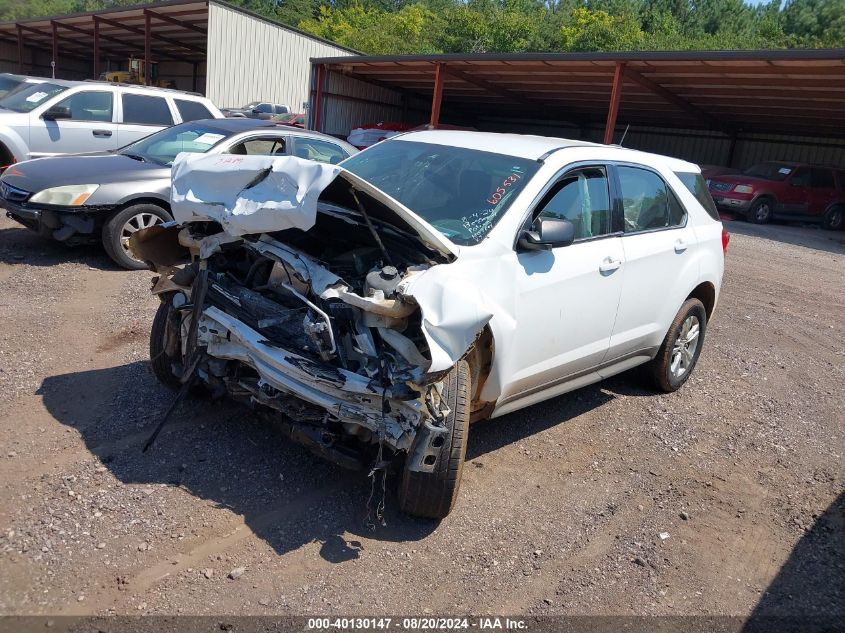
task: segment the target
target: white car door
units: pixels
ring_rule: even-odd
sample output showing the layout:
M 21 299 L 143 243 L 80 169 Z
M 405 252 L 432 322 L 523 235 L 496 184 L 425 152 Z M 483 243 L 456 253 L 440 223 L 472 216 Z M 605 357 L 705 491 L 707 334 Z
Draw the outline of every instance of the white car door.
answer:
M 122 147 L 174 124 L 174 117 L 167 99 L 163 96 L 147 94 L 142 94 L 123 90 L 120 95 L 121 105 L 118 127 L 118 147 Z
M 544 251 L 523 251 L 515 254 L 515 312 L 517 325 L 510 371 L 511 380 L 503 386 L 502 402 L 528 396 L 589 372 L 602 363 L 607 352 L 619 302 L 624 258 L 620 234 L 614 230 L 613 208 L 606 168 L 602 165 L 575 169 L 563 175 L 541 202 L 535 216 L 570 220 L 575 226 L 575 240 L 571 245 Z
M 78 91 L 64 97 L 44 108 L 40 108 L 30 114 L 30 154 L 31 158 L 60 154 L 105 151 L 118 148 L 116 126 L 114 122 L 114 96 L 112 91 L 92 89 Z M 61 110 L 62 116 L 56 114 Z
M 699 272 L 695 251 L 698 246 L 696 235 L 680 202 L 661 176 L 648 168 L 626 165 L 618 165 L 614 167 L 622 201 L 624 221 L 624 234 L 622 238 L 625 260 L 624 280 L 617 317 L 608 358 L 619 358 L 654 349 L 660 345 L 677 311 L 691 288 L 695 287 Z

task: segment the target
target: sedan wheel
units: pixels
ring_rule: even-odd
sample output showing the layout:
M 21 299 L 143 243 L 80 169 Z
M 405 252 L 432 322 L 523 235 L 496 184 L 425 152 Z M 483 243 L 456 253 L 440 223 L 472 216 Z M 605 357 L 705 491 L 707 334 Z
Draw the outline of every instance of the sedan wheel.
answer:
M 145 262 L 135 259 L 129 247 L 129 239 L 137 231 L 155 226 L 171 220 L 171 216 L 163 209 L 157 205 L 144 203 L 127 207 L 114 214 L 105 224 L 103 228 L 102 238 L 104 247 L 109 256 L 118 264 L 124 268 L 136 270 L 148 268 Z
M 129 240 L 132 234 L 141 229 L 148 228 L 164 222 L 160 217 L 151 213 L 142 212 L 131 217 L 126 221 L 121 229 L 120 238 L 120 242 L 121 246 L 128 256 L 132 256 L 129 250 Z

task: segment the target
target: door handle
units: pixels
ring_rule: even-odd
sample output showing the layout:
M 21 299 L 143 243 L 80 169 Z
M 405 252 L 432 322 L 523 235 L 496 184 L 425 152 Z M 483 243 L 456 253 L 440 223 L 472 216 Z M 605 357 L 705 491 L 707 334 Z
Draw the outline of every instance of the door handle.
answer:
M 93 136 L 98 137 L 111 137 L 112 135 L 112 131 L 108 130 L 96 130 L 96 129 L 92 131 Z
M 688 244 L 684 239 L 680 238 L 676 240 L 674 245 L 674 249 L 676 253 L 681 253 L 688 249 Z
M 602 273 L 609 273 L 619 269 L 622 263 L 621 260 L 613 258 L 609 256 L 603 259 L 599 267 L 599 271 Z

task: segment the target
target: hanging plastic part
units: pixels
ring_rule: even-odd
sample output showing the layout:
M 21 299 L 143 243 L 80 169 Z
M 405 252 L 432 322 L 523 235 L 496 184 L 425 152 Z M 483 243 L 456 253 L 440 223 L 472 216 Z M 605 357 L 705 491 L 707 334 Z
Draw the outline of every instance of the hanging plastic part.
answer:
M 372 531 L 376 531 L 377 525 L 386 528 L 387 524 L 384 517 L 386 494 L 386 485 L 388 462 L 384 460 L 384 437 L 386 425 L 386 416 L 388 405 L 386 398 L 389 385 L 389 380 L 384 355 L 380 353 L 380 371 L 382 379 L 382 423 L 379 429 L 379 441 L 377 455 L 369 475 L 371 483 L 371 490 L 367 502 L 367 515 L 365 521 L 366 526 Z M 374 509 L 372 504 L 376 494 L 376 483 L 379 473 L 381 477 L 381 496 Z
M 359 211 L 363 217 L 368 227 L 383 255 L 386 263 L 392 266 L 394 265 L 386 249 L 372 223 L 367 212 L 358 197 L 354 188 L 350 188 L 350 192 L 355 201 Z

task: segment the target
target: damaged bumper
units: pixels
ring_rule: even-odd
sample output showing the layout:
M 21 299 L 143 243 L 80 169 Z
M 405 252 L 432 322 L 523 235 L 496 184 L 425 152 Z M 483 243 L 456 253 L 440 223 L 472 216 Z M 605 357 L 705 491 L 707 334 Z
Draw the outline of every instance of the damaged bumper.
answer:
M 113 207 L 90 207 L 81 212 L 79 209 L 67 210 L 60 208 L 37 208 L 27 205 L 16 204 L 4 199 L 0 199 L 0 205 L 5 208 L 7 217 L 40 234 L 45 237 L 68 243 L 79 242 L 87 242 L 97 239 L 95 230 L 98 226 L 95 216 L 104 215 L 111 211 Z

